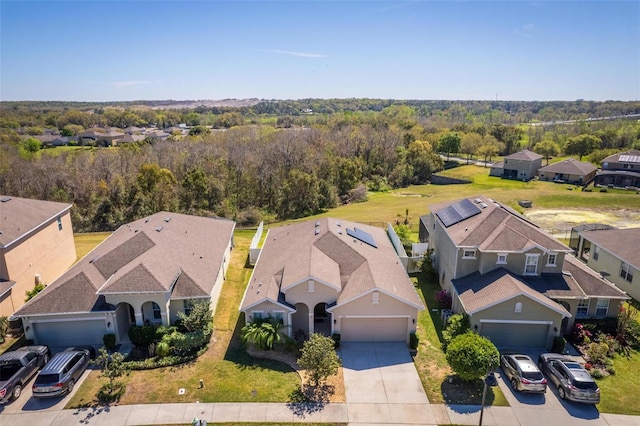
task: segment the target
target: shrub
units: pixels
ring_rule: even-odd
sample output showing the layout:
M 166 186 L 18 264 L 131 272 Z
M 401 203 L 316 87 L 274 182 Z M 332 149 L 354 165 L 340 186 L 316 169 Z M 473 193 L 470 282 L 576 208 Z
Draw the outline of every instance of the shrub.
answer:
M 156 327 L 152 325 L 144 325 L 142 326 L 131 326 L 128 332 L 129 338 L 134 345 L 141 347 L 148 347 L 152 343 L 156 341 Z
M 339 348 L 341 340 L 341 334 L 339 333 L 333 333 L 332 336 L 331 336 L 334 342 L 334 347 L 335 349 Z
M 9 327 L 9 322 L 8 317 L 4 316 L 0 317 L 0 343 L 4 343 L 5 340 L 8 333 Z
M 589 329 L 589 327 L 582 323 L 575 323 L 573 330 L 571 334 L 572 341 L 577 344 L 587 344 L 591 342 L 592 333 Z
M 105 347 L 110 351 L 111 351 L 115 350 L 116 346 L 116 335 L 112 333 L 108 333 L 103 336 L 103 342 Z
M 181 331 L 192 332 L 199 330 L 206 330 L 212 328 L 212 319 L 213 315 L 209 300 L 194 303 L 189 316 L 181 312 L 178 313 L 178 317 L 180 321 L 180 325 Z
M 604 377 L 604 374 L 602 370 L 598 368 L 593 368 L 590 372 L 591 376 L 595 379 L 600 379 Z
M 500 354 L 494 344 L 486 338 L 469 331 L 464 334 L 458 335 L 450 342 L 446 351 L 446 357 L 447 361 L 455 373 L 464 381 L 469 381 L 477 379 L 483 376 L 496 367 L 499 363 Z
M 560 353 L 560 354 L 564 353 L 564 352 L 566 345 L 566 340 L 561 336 L 557 336 L 555 337 L 554 337 L 551 351 L 555 353 Z
M 588 345 L 586 350 L 586 354 L 590 362 L 594 365 L 605 365 L 608 356 L 609 348 L 607 344 L 602 342 L 593 342 Z
M 164 342 L 169 344 L 171 350 L 175 355 L 182 356 L 195 352 L 206 345 L 209 341 L 211 334 L 201 330 L 187 333 L 175 332 L 167 336 Z
M 409 334 L 409 345 L 410 349 L 417 349 L 419 345 L 419 338 L 416 334 L 416 333 L 413 332 Z
M 270 319 L 260 320 L 255 320 L 244 326 L 241 330 L 241 339 L 243 343 L 253 345 L 264 350 L 272 350 L 276 344 L 283 340 L 282 323 L 271 318 Z
M 334 348 L 334 341 L 330 338 L 317 333 L 312 333 L 309 340 L 305 341 L 301 350 L 301 355 L 297 362 L 302 368 L 306 370 L 312 383 L 316 386 L 329 377 L 337 373 L 340 365 L 339 359 Z
M 164 358 L 168 356 L 170 352 L 170 346 L 168 342 L 162 341 L 156 344 L 156 355 L 160 358 Z
M 446 327 L 442 332 L 443 342 L 442 346 L 444 351 L 446 352 L 448 346 L 451 341 L 457 336 L 465 333 L 469 330 L 470 326 L 467 316 L 462 314 L 455 314 L 450 317 L 448 323 Z
M 452 298 L 450 294 L 446 291 L 442 290 L 440 290 L 435 293 L 435 300 L 438 305 L 440 309 L 451 309 L 452 303 Z
M 613 365 L 611 365 L 606 367 L 606 370 L 609 375 L 615 375 L 615 369 Z

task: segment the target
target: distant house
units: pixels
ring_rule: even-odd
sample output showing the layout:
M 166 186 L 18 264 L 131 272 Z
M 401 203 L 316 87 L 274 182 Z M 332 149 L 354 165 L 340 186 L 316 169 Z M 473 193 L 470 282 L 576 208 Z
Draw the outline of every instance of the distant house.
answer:
M 576 248 L 577 256 L 592 269 L 605 277 L 636 300 L 640 301 L 640 227 L 639 228 L 583 230 L 578 233 Z
M 244 313 L 246 322 L 269 318 L 282 322 L 288 336 L 318 334 L 341 334 L 341 341 L 408 341 L 410 332 L 415 332 L 418 312 L 424 307 L 389 238 L 384 229 L 331 218 L 299 223 L 270 229 L 267 235 L 239 309 Z
M 0 316 L 9 316 L 25 304 L 26 292 L 32 290 L 36 284 L 41 283 L 46 285 L 51 283 L 76 261 L 76 254 L 70 212 L 72 206 L 68 204 L 0 195 Z
M 111 333 L 116 335 L 117 343 L 128 340 L 127 334 L 131 325 L 155 324 L 168 326 L 177 320 L 179 312 L 188 313 L 196 301 L 204 300 L 216 303 L 225 275 L 233 242 L 234 221 L 161 212 L 122 226 L 33 299 L 13 314 L 22 319 L 26 337 L 39 344 L 61 347 L 86 344 L 101 345 L 104 334 Z
M 494 163 L 490 165 L 490 170 L 489 175 L 492 176 L 497 177 L 501 177 L 503 176 L 504 168 L 504 163 L 503 161 L 499 161 Z
M 504 157 L 502 178 L 509 179 L 515 179 L 524 181 L 528 181 L 536 176 L 538 169 L 541 169 L 543 156 L 529 150 L 523 150 L 516 153 Z
M 428 242 L 433 251 L 432 263 L 437 271 L 441 288 L 453 295 L 452 311 L 468 315 L 472 330 L 491 339 L 497 345 L 503 347 L 531 346 L 549 348 L 554 337 L 570 332 L 576 318 L 617 317 L 622 302 L 630 297 L 570 255 L 572 250 L 508 207 L 482 196 L 429 206 L 432 213 L 421 217 L 420 241 Z
M 109 129 L 105 131 L 89 130 L 82 133 L 78 135 L 80 145 L 91 145 L 103 147 L 107 147 L 116 146 L 119 140 L 125 137 L 125 133 L 120 132 Z
M 594 178 L 594 186 L 607 186 L 611 187 L 636 189 L 640 188 L 640 151 L 636 150 L 631 150 L 621 153 L 615 154 L 605 158 L 602 162 L 602 167 L 600 172 L 598 172 Z
M 551 181 L 578 185 L 582 185 L 591 180 L 596 175 L 597 169 L 593 164 L 587 162 L 583 162 L 573 159 L 565 159 L 567 160 L 545 166 L 538 170 L 538 179 L 545 181 Z

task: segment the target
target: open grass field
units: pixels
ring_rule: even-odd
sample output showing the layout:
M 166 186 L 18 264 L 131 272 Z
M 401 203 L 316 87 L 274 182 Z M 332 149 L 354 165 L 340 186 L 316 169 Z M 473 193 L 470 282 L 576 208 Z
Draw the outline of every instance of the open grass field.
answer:
M 77 258 L 78 260 L 83 258 L 88 253 L 111 234 L 110 232 L 97 232 L 95 233 L 89 233 L 75 234 L 74 239 L 76 248 Z

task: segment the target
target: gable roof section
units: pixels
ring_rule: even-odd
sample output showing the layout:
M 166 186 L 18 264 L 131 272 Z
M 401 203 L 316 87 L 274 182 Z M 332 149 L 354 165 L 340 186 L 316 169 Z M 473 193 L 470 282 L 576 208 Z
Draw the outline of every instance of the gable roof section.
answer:
M 550 173 L 554 173 L 574 175 L 586 175 L 593 172 L 597 170 L 597 167 L 590 163 L 579 161 L 571 158 L 563 161 L 545 166 L 539 169 L 539 172 Z
M 640 157 L 640 150 L 630 150 L 626 151 L 611 155 L 602 160 L 602 164 L 612 162 L 616 163 L 621 162 L 626 162 L 623 160 L 628 160 L 627 156 L 632 158 L 630 159 L 636 159 L 632 157 Z
M 588 240 L 622 260 L 640 270 L 640 251 L 638 248 L 640 245 L 640 227 L 635 228 L 584 231 L 580 234 Z M 619 271 L 608 271 L 611 273 L 616 273 Z
M 591 269 L 572 255 L 566 255 L 563 266 L 563 270 L 574 280 L 584 293 L 587 296 L 591 298 L 595 297 L 615 299 L 623 299 L 625 300 L 630 298 L 627 294 L 608 281 L 603 278 L 596 272 Z
M 0 247 L 5 248 L 63 214 L 70 210 L 71 204 L 47 201 L 0 195 Z
M 422 308 L 422 304 L 384 229 L 331 218 L 326 218 L 316 221 L 303 222 L 270 229 L 241 304 L 242 311 L 264 300 L 279 301 L 288 288 L 299 283 L 306 278 L 322 280 L 336 287 L 338 305 L 376 288 L 387 292 L 408 303 Z M 370 234 L 376 243 L 377 248 L 363 242 L 346 234 L 346 228 L 359 228 Z
M 521 151 L 520 151 L 504 157 L 506 159 L 523 160 L 532 161 L 540 159 L 544 158 L 543 157 L 543 156 L 532 151 L 526 149 Z
M 468 198 L 478 205 L 486 206 L 480 209 L 480 213 L 456 224 L 443 228 L 457 247 L 476 247 L 483 251 L 494 252 L 522 252 L 534 247 L 539 247 L 545 250 L 561 252 L 571 252 L 570 248 L 561 243 L 541 229 L 511 209 L 485 197 L 480 196 Z M 430 206 L 431 211 L 437 216 L 437 212 L 449 205 L 450 202 Z
M 477 272 L 451 281 L 467 314 L 471 315 L 501 303 L 519 296 L 524 296 L 566 317 L 571 317 L 570 313 L 563 307 L 530 287 L 521 279 L 503 268 L 499 268 L 484 274 Z
M 205 297 L 210 295 L 223 262 L 224 254 L 232 236 L 235 224 L 230 220 L 192 216 L 166 212 L 161 212 L 120 227 L 98 246 L 51 284 L 39 295 L 16 312 L 14 316 L 76 312 L 87 312 L 96 309 L 107 294 L 123 294 L 171 292 L 171 298 L 184 298 L 188 296 Z M 79 285 L 80 276 L 85 285 Z

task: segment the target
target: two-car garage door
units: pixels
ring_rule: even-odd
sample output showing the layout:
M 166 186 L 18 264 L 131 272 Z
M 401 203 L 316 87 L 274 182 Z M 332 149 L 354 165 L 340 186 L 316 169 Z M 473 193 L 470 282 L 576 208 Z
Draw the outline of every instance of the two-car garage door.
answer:
M 105 321 L 101 319 L 99 320 L 93 320 L 54 322 L 36 322 L 32 323 L 35 337 L 34 340 L 37 344 L 42 344 L 50 346 L 68 346 L 92 344 L 99 345 L 103 344 L 103 337 L 106 332 Z
M 497 323 L 489 322 L 481 322 L 480 334 L 490 339 L 497 347 L 546 347 L 548 339 L 550 325 L 547 323 L 515 323 L 501 322 Z
M 347 318 L 341 318 L 341 340 L 347 342 L 362 342 L 399 341 L 406 342 L 408 337 L 407 326 L 408 318 L 391 317 Z

